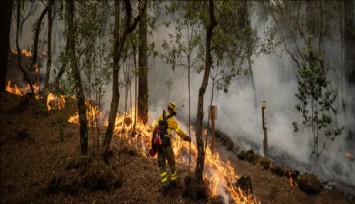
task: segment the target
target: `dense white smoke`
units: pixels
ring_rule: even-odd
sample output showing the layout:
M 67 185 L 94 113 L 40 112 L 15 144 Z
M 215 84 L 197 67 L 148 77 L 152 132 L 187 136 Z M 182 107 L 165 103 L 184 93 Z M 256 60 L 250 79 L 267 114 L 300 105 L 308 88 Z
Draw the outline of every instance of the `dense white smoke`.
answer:
M 302 122 L 301 113 L 296 111 L 295 106 L 299 101 L 295 96 L 297 89 L 297 69 L 289 55 L 281 50 L 276 50 L 276 52 L 269 55 L 263 55 L 253 58 L 253 69 L 256 87 L 257 107 L 254 107 L 254 97 L 250 79 L 240 79 L 232 82 L 228 93 L 218 92 L 212 103 L 217 106 L 217 128 L 233 138 L 244 149 L 253 147 L 262 155 L 263 134 L 261 112 L 261 102 L 266 100 L 268 119 L 268 140 L 271 158 L 277 161 L 301 171 L 310 171 L 316 174 L 323 181 L 328 181 L 332 184 L 338 184 L 342 188 L 350 192 L 355 188 L 355 163 L 343 156 L 348 152 L 354 155 L 353 145 L 346 144 L 347 130 L 333 142 L 329 141 L 327 147 L 318 160 L 311 156 L 310 135 L 310 130 L 301 126 Z M 187 69 L 178 68 L 174 71 L 159 59 L 151 59 L 149 65 L 150 70 L 149 79 L 150 112 L 152 121 L 168 103 L 168 89 L 165 83 L 171 78 L 173 83 L 169 98 L 179 105 L 179 117 L 183 123 L 187 124 L 188 114 L 188 108 Z M 202 80 L 202 74 L 194 73 L 191 78 L 191 98 L 192 124 L 195 123 L 198 93 Z M 210 101 L 211 91 L 211 79 L 204 98 L 204 121 L 207 121 L 207 112 Z M 157 45 L 161 44 L 161 39 L 167 38 L 167 31 L 161 28 L 155 32 L 153 41 Z M 334 117 L 339 127 L 346 125 L 345 121 L 354 121 L 349 115 L 339 114 Z M 337 78 L 330 75 L 329 79 L 333 89 L 337 89 Z M 264 26 L 258 28 L 253 21 L 254 27 L 258 32 L 259 37 L 263 39 Z M 351 96 L 344 96 L 338 93 L 338 100 L 343 96 L 346 103 L 351 102 Z M 300 131 L 294 132 L 293 121 L 299 122 Z M 338 47 L 333 45 L 328 52 L 336 53 Z M 336 59 L 332 56 L 330 66 L 336 66 L 332 60 Z M 341 107 L 337 109 L 341 112 Z

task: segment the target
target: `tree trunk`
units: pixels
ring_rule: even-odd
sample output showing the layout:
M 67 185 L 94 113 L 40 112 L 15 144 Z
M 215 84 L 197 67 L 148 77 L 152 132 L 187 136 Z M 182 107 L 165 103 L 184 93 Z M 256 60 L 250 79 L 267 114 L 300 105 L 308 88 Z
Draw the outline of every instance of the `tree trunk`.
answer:
M 349 106 L 346 111 L 348 115 L 354 117 L 355 113 L 355 104 L 353 91 L 355 88 L 355 36 L 354 13 L 354 1 L 344 1 L 344 50 L 345 54 L 344 58 L 345 76 L 346 91 L 347 95 L 352 95 L 353 97 L 352 101 L 350 102 Z M 349 140 L 355 140 L 355 130 L 352 124 L 347 124 L 349 131 L 347 135 Z
M 201 86 L 199 90 L 198 101 L 197 113 L 196 126 L 196 135 L 198 154 L 197 159 L 197 163 L 195 173 L 196 178 L 199 183 L 203 182 L 203 177 L 204 159 L 205 155 L 202 134 L 203 109 L 204 96 L 208 82 L 210 71 L 212 65 L 211 46 L 212 39 L 213 35 L 213 30 L 217 23 L 214 14 L 214 4 L 213 0 L 209 0 L 209 18 L 210 22 L 207 27 L 206 38 L 206 52 L 205 67 L 203 79 Z
M 247 56 L 248 65 L 249 69 L 249 73 L 251 81 L 253 91 L 254 95 L 254 108 L 257 108 L 257 102 L 256 87 L 254 77 L 252 66 L 251 53 Z
M 36 104 L 35 95 L 34 89 L 32 83 L 27 74 L 25 70 L 22 66 L 21 59 L 21 50 L 19 46 L 19 35 L 20 23 L 20 19 L 21 9 L 20 11 L 21 6 L 21 2 L 22 1 L 18 0 L 17 13 L 17 18 L 16 20 L 17 24 L 16 41 L 16 45 L 18 56 L 18 66 L 21 71 L 23 74 L 25 79 L 30 87 L 32 94 L 33 95 L 31 95 L 35 104 Z
M 34 39 L 34 46 L 32 58 L 32 65 L 33 71 L 35 66 L 35 65 L 37 61 L 38 49 L 39 34 L 40 32 L 41 24 L 45 15 L 50 7 L 54 4 L 54 0 L 50 0 L 48 4 L 42 12 L 37 22 L 36 27 Z
M 0 92 L 4 92 L 6 88 L 6 82 L 8 55 L 10 48 L 10 41 L 9 43 L 10 38 L 11 24 L 12 14 L 12 10 L 14 1 L 12 0 L 2 0 L 0 3 L 0 10 L 1 16 L 0 18 L 2 23 L 0 23 Z
M 114 129 L 118 107 L 119 99 L 119 72 L 120 68 L 119 63 L 121 57 L 121 53 L 125 44 L 126 39 L 127 35 L 134 31 L 142 16 L 143 12 L 145 12 L 147 4 L 146 0 L 143 8 L 139 10 L 139 15 L 135 18 L 133 23 L 131 23 L 132 17 L 132 11 L 131 2 L 128 0 L 124 0 L 125 6 L 126 16 L 125 20 L 126 20 L 124 28 L 124 32 L 121 37 L 119 34 L 120 23 L 119 25 L 120 7 L 120 0 L 115 0 L 115 26 L 114 37 L 115 41 L 114 46 L 114 52 L 113 59 L 114 63 L 113 68 L 113 77 L 112 98 L 111 105 L 110 109 L 108 126 L 106 130 L 104 142 L 103 144 L 104 150 L 103 158 L 108 164 L 108 156 L 109 148 L 111 141 Z
M 139 73 L 138 104 L 138 117 L 145 123 L 149 122 L 148 121 L 148 77 L 147 56 L 147 19 L 146 12 L 144 12 L 143 17 L 139 24 L 139 59 L 138 63 L 139 69 Z M 139 2 L 139 7 L 142 8 L 143 4 Z
M 59 87 L 59 81 L 64 73 L 65 73 L 65 69 L 67 65 L 65 60 L 64 60 L 58 73 L 56 77 L 55 76 L 54 85 L 57 90 Z M 69 42 L 67 38 L 66 43 L 64 54 L 65 56 L 68 55 L 69 51 Z
M 75 34 L 76 36 L 74 25 L 74 14 L 75 4 L 74 0 L 67 0 L 68 16 L 68 34 L 67 38 L 69 45 L 69 54 L 71 65 L 76 91 L 77 102 L 79 115 L 80 132 L 80 136 L 81 154 L 86 156 L 88 149 L 88 131 L 86 113 L 85 98 L 81 81 L 81 78 L 75 54 Z
M 118 107 L 120 94 L 119 91 L 119 71 L 120 67 L 119 63 L 120 59 L 120 34 L 119 30 L 120 26 L 120 1 L 116 0 L 115 3 L 115 16 L 114 37 L 115 41 L 114 44 L 113 67 L 112 78 L 113 76 L 112 89 L 112 98 L 109 116 L 109 121 L 108 126 L 106 130 L 104 142 L 103 147 L 104 145 L 104 158 L 108 163 L 108 153 L 114 129 Z
M 50 76 L 51 67 L 52 59 L 52 33 L 53 21 L 52 10 L 52 6 L 49 6 L 48 11 L 48 40 L 47 38 L 48 48 L 47 63 L 46 72 L 45 76 L 44 89 L 47 89 L 48 87 Z

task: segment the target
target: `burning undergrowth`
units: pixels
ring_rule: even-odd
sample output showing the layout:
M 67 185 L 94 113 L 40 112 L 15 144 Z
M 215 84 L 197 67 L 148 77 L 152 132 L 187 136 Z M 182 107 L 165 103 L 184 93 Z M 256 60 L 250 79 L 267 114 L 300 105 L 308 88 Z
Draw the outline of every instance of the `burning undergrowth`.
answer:
M 29 108 L 20 113 L 9 113 L 10 106 L 16 106 L 22 97 L 6 93 L 2 99 L 2 118 L 1 123 L 6 129 L 1 136 L 2 151 L 1 160 L 4 165 L 2 170 L 0 192 L 2 202 L 19 202 L 68 203 L 72 202 L 90 203 L 94 202 L 109 203 L 151 203 L 177 201 L 173 203 L 190 203 L 195 201 L 189 193 L 193 191 L 198 199 L 208 195 L 208 201 L 202 200 L 194 203 L 240 203 L 232 197 L 233 190 L 241 191 L 243 195 L 249 195 L 254 192 L 262 202 L 274 202 L 276 197 L 278 202 L 300 203 L 300 197 L 310 202 L 320 200 L 345 200 L 341 197 L 329 197 L 327 190 L 323 190 L 312 198 L 288 183 L 288 176 L 273 177 L 269 171 L 265 171 L 260 165 L 242 161 L 229 157 L 222 151 L 209 159 L 209 149 L 206 154 L 204 185 L 199 188 L 193 185 L 189 186 L 193 181 L 192 173 L 196 165 L 192 162 L 189 173 L 188 168 L 188 162 L 189 148 L 188 144 L 174 137 L 174 143 L 178 165 L 179 182 L 178 187 L 167 197 L 163 197 L 159 191 L 161 185 L 155 158 L 149 158 L 146 151 L 150 146 L 151 127 L 137 122 L 131 113 L 120 114 L 117 126 L 116 136 L 112 141 L 111 147 L 112 153 L 109 166 L 104 163 L 89 139 L 89 146 L 90 154 L 86 157 L 79 156 L 78 126 L 67 123 L 68 119 L 77 113 L 76 100 L 70 97 L 65 97 L 65 108 L 47 110 L 45 99 L 40 100 L 43 104 L 42 108 L 47 111 L 47 115 L 38 115 Z M 65 115 L 64 140 L 58 140 L 56 124 L 51 116 L 55 118 L 60 114 Z M 193 161 L 197 158 L 193 143 L 190 152 Z M 103 121 L 100 128 L 102 136 L 105 130 Z M 244 199 L 244 203 L 256 201 Z M 25 139 L 13 139 L 17 137 L 25 137 Z M 92 138 L 91 131 L 88 138 Z M 226 171 L 226 176 L 222 172 Z
M 220 159 L 217 151 L 214 155 L 208 147 L 205 153 L 205 166 L 204 177 L 206 192 L 210 197 L 215 197 L 222 196 L 226 202 L 249 203 L 256 203 L 255 199 L 250 192 L 246 192 L 240 189 L 236 184 L 239 177 L 234 170 L 229 161 L 225 162 Z M 131 112 L 117 115 L 115 127 L 115 134 L 119 137 L 121 141 L 127 141 L 130 146 L 140 155 L 146 158 L 150 156 L 148 153 L 151 141 L 152 127 L 147 124 L 142 123 L 135 115 L 136 111 L 133 107 Z M 73 105 L 76 101 L 75 97 L 65 97 L 49 93 L 45 103 L 48 110 L 54 120 L 61 112 L 65 113 L 68 123 L 78 124 L 78 114 Z M 189 143 L 184 142 L 174 135 L 173 140 L 173 147 L 176 154 L 177 162 L 181 165 L 187 167 L 189 164 L 189 153 L 191 156 L 190 170 L 194 169 L 196 165 L 197 155 L 197 148 L 194 141 L 189 148 Z M 104 174 L 99 174 L 95 173 L 91 175 L 87 175 L 88 178 L 83 179 L 84 186 L 89 184 L 88 188 L 95 189 L 100 187 L 90 186 L 93 184 L 100 186 L 117 186 L 118 181 L 111 184 L 104 184 L 106 180 L 118 180 L 111 178 L 116 178 L 112 172 L 104 171 Z M 85 100 L 87 111 L 87 121 L 101 121 L 97 123 L 88 123 L 101 128 L 107 127 L 107 121 L 102 113 L 97 106 L 89 100 Z M 73 186 L 77 186 L 79 180 L 67 181 L 59 176 L 50 182 L 49 191 L 66 191 L 70 182 Z M 22 95 L 22 91 L 18 92 L 19 87 L 15 87 L 10 91 L 15 94 Z M 203 190 L 199 191 L 198 189 L 203 188 L 199 185 L 195 186 L 193 185 L 197 193 L 203 194 Z M 191 186 L 192 180 L 187 179 L 184 186 Z M 110 179 L 101 177 L 102 175 L 111 175 Z M 195 138 L 195 133 L 191 126 L 192 132 L 192 138 Z M 206 196 L 192 196 L 198 198 L 203 198 Z M 90 167 L 91 162 L 87 162 L 87 167 Z M 112 160 L 118 159 L 114 157 Z
M 62 192 L 70 194 L 74 194 L 85 189 L 93 191 L 98 190 L 108 190 L 120 187 L 123 183 L 124 174 L 120 168 L 115 169 L 115 164 L 122 167 L 122 155 L 136 156 L 140 156 L 144 159 L 155 160 L 155 158 L 149 158 L 149 150 L 152 131 L 152 127 L 147 124 L 142 123 L 139 119 L 135 117 L 136 110 L 132 108 L 131 112 L 117 115 L 115 127 L 115 134 L 119 139 L 117 144 L 111 153 L 114 155 L 110 159 L 114 163 L 109 166 L 102 162 L 101 157 L 90 156 L 90 159 L 86 158 L 78 158 L 68 162 L 66 166 L 66 172 L 61 175 L 57 175 L 51 179 L 46 188 L 46 192 L 50 194 Z M 183 196 L 196 200 L 209 198 L 219 199 L 225 203 L 255 203 L 257 202 L 253 195 L 253 189 L 250 177 L 238 175 L 229 160 L 222 161 L 218 152 L 212 153 L 210 148 L 206 148 L 205 157 L 204 184 L 198 184 L 186 169 L 189 165 L 189 154 L 191 157 L 190 172 L 195 169 L 197 157 L 197 151 L 196 144 L 193 142 L 190 147 L 188 143 L 182 141 L 177 136 L 173 136 L 172 142 L 178 165 L 183 167 L 182 176 L 181 192 Z M 75 97 L 66 97 L 49 93 L 47 99 L 40 99 L 45 104 L 45 108 L 54 119 L 59 115 L 64 115 L 65 121 L 78 125 L 78 116 Z M 268 169 L 275 174 L 288 177 L 292 186 L 299 186 L 299 172 L 288 169 L 283 169 L 279 166 L 251 151 L 243 152 L 237 156 L 239 159 L 246 160 L 254 164 L 260 164 L 264 169 Z M 84 100 L 87 107 L 87 121 L 96 121 L 96 123 L 89 123 L 89 126 L 104 129 L 107 124 L 105 116 L 95 104 L 89 100 Z M 229 139 L 222 136 L 219 131 L 216 136 L 226 145 L 228 150 L 237 153 L 239 146 Z M 24 91 L 19 91 L 17 86 L 12 86 L 11 92 L 18 95 L 23 95 Z M 321 188 L 306 187 L 303 188 L 310 188 L 312 192 L 316 192 Z M 195 141 L 195 133 L 192 127 L 191 128 L 193 141 Z M 350 154 L 345 154 L 346 158 L 352 159 Z M 208 132 L 204 130 L 204 135 Z

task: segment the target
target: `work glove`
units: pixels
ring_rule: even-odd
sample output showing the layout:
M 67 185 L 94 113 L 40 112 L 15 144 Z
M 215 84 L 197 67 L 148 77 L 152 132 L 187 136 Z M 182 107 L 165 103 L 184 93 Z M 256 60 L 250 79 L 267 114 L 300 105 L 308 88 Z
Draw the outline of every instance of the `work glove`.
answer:
M 187 135 L 182 139 L 185 141 L 191 142 L 191 137 Z

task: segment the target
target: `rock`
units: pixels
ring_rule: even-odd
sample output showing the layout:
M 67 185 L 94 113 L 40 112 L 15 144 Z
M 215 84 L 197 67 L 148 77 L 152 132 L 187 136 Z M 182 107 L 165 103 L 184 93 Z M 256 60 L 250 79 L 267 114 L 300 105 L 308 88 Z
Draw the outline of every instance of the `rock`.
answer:
M 225 135 L 221 135 L 220 140 L 222 143 L 223 145 L 225 143 L 226 137 Z
M 262 157 L 260 160 L 260 165 L 266 170 L 268 170 L 270 168 L 271 164 L 272 163 L 270 159 L 265 157 Z
M 236 187 L 241 189 L 244 193 L 246 195 L 253 194 L 253 190 L 251 177 L 249 175 L 247 176 L 243 176 L 245 175 L 241 176 L 236 182 L 235 185 Z
M 255 154 L 253 158 L 252 163 L 255 165 L 259 163 L 259 162 L 262 157 L 260 155 L 256 154 Z
M 241 160 L 245 160 L 246 155 L 246 151 L 241 151 L 237 156 L 237 158 Z
M 230 151 L 232 151 L 234 147 L 234 142 L 229 138 L 227 138 L 224 143 L 224 145 L 225 145 L 227 150 Z
M 322 188 L 321 184 L 317 177 L 313 174 L 309 173 L 304 173 L 299 176 L 297 181 L 298 185 L 299 188 L 303 191 L 309 194 L 316 194 L 320 192 Z
M 279 176 L 283 176 L 284 174 L 284 169 L 279 166 L 275 164 L 273 164 L 270 169 L 272 173 L 277 175 Z
M 253 162 L 255 154 L 253 149 L 247 151 L 245 156 L 245 160 L 249 162 Z
M 297 180 L 299 175 L 300 175 L 300 172 L 296 170 L 290 169 L 286 169 L 284 173 L 286 177 L 290 178 L 291 177 L 293 181 L 296 181 Z
M 216 132 L 216 138 L 220 138 L 221 136 L 221 132 L 217 131 Z
M 239 148 L 239 147 L 235 142 L 235 145 L 232 150 L 232 151 L 234 154 L 238 154 Z

